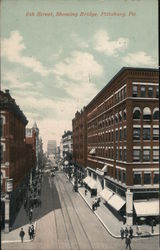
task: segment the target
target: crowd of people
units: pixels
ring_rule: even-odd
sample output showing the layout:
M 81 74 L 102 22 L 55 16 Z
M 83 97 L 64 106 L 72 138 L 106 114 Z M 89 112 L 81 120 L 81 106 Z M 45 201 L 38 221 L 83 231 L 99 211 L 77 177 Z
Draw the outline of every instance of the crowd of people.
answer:
M 120 235 L 121 233 L 121 238 L 122 240 L 125 239 L 126 249 L 130 248 L 128 249 L 131 250 L 131 241 L 133 237 L 133 231 L 132 227 L 129 227 L 129 229 L 126 227 L 124 230 L 121 226 Z

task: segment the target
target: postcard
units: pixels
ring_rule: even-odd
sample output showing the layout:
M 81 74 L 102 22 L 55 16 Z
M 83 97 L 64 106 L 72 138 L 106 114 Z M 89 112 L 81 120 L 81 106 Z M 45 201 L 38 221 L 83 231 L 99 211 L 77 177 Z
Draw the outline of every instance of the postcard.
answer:
M 1 181 L 1 249 L 64 250 L 91 250 L 141 249 L 150 250 L 158 250 L 159 230 L 159 118 L 158 23 L 158 0 L 10 0 L 1 0 L 1 80 L 0 103 Z

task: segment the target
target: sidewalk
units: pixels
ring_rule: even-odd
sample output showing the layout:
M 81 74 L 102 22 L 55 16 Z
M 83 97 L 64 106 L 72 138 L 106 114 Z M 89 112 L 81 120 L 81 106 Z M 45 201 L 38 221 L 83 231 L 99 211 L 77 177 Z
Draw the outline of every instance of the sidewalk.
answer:
M 21 228 L 22 227 L 20 227 L 16 229 L 9 232 L 10 233 L 6 233 L 3 231 L 1 231 L 1 239 L 2 243 L 14 243 L 21 242 L 20 236 L 19 235 Z M 23 242 L 26 243 L 24 242 L 29 242 L 34 240 L 32 238 L 31 240 L 29 239 L 28 230 L 29 226 L 33 225 L 32 224 L 34 225 L 35 233 L 36 235 L 36 227 L 37 223 L 35 222 L 34 222 L 31 224 L 26 224 L 23 226 L 22 226 L 25 233 L 24 240 Z
M 127 224 L 123 224 L 123 222 L 118 220 L 118 218 L 106 207 L 105 202 L 101 197 L 101 199 L 100 206 L 94 211 L 93 211 L 95 215 L 96 215 L 103 225 L 107 230 L 112 237 L 116 238 L 120 238 L 120 230 L 122 226 L 125 230 L 126 225 L 128 228 L 128 225 Z M 132 226 L 134 234 L 134 237 L 143 237 L 148 235 L 148 237 L 153 236 L 159 235 L 160 234 L 159 229 L 160 229 L 158 224 L 154 228 L 154 232 L 152 235 L 151 231 L 151 227 L 148 225 L 144 225 L 140 226 L 140 229 L 142 233 L 140 236 L 137 236 L 136 231 L 136 225 Z M 86 196 L 85 194 L 85 187 L 81 187 L 79 184 L 78 189 L 78 191 L 79 193 L 91 209 L 92 209 L 92 201 L 95 200 L 95 197 L 90 198 L 90 192 L 88 191 Z M 71 180 L 72 186 L 74 182 L 74 179 Z M 68 178 L 67 174 L 66 177 Z

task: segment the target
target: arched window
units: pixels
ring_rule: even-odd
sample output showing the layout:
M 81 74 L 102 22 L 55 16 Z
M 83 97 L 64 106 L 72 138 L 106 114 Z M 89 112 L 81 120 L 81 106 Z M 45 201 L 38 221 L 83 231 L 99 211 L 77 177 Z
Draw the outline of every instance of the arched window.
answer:
M 141 111 L 139 107 L 135 107 L 133 110 L 133 119 L 140 119 L 141 115 Z
M 151 120 L 151 112 L 150 108 L 146 107 L 143 109 L 143 119 L 146 120 Z
M 126 109 L 124 109 L 123 114 L 123 118 L 125 121 L 127 117 L 126 110 Z
M 115 114 L 115 123 L 118 123 L 118 114 Z
M 119 114 L 119 120 L 121 123 L 122 119 L 122 111 L 120 111 Z
M 114 116 L 112 114 L 111 121 L 113 125 L 114 122 Z
M 158 120 L 159 118 L 159 110 L 160 109 L 156 108 L 153 110 L 153 120 Z

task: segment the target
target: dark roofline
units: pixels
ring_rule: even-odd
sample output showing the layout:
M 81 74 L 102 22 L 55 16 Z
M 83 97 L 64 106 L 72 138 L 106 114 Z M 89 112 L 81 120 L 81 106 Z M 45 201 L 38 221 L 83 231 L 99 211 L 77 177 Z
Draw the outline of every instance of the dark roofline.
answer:
M 20 108 L 16 103 L 15 99 L 13 99 L 9 92 L 9 90 L 4 91 L 6 92 L 0 91 L 0 100 L 1 98 L 0 106 L 0 110 L 8 110 L 13 113 L 18 117 L 19 117 L 24 124 L 27 125 L 28 121 L 22 110 Z
M 155 68 L 145 68 L 129 67 L 122 67 L 114 77 L 106 84 L 94 98 L 90 101 L 86 107 L 86 108 L 90 107 L 88 106 L 91 105 L 96 98 L 101 95 L 101 92 L 102 94 L 104 90 L 109 86 L 110 86 L 110 84 L 124 72 L 127 70 L 138 71 L 148 71 L 148 72 L 150 71 L 159 72 L 159 70 Z

